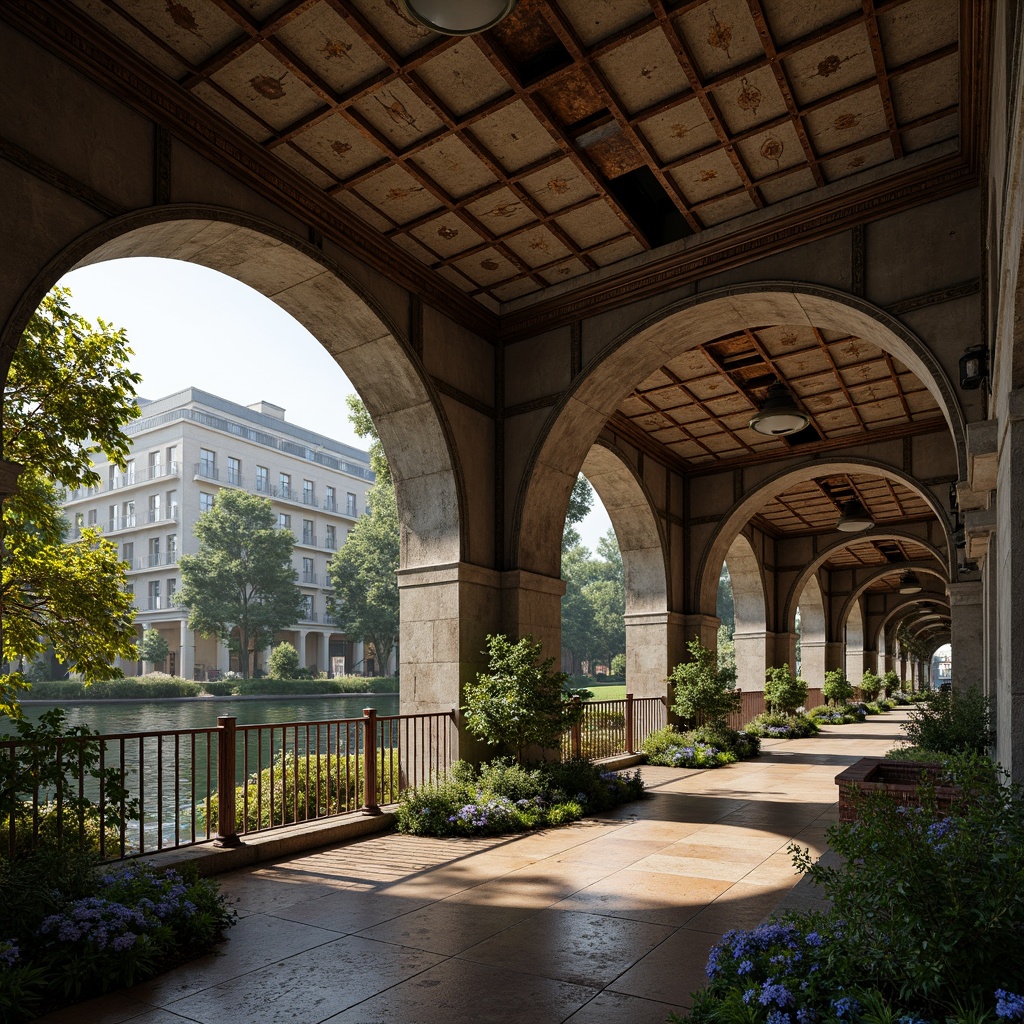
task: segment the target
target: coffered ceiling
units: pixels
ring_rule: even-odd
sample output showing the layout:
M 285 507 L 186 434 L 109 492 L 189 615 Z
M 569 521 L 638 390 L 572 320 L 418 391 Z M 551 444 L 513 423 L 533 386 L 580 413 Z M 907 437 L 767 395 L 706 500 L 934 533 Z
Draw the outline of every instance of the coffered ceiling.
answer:
M 462 39 L 440 37 L 404 18 L 394 0 L 71 0 L 60 35 L 66 42 L 75 26 L 90 35 L 89 48 L 148 70 L 147 92 L 161 92 L 163 117 L 180 105 L 192 135 L 244 138 L 263 162 L 262 187 L 297 183 L 322 206 L 326 224 L 353 224 L 338 240 L 357 249 L 372 239 L 397 272 L 463 298 L 466 308 L 509 316 L 567 281 L 580 286 L 599 268 L 629 269 L 648 250 L 669 254 L 747 231 L 761 245 L 763 218 L 779 214 L 799 236 L 794 211 L 841 211 L 887 185 L 897 186 L 903 203 L 962 186 L 977 165 L 976 80 L 984 63 L 976 36 L 983 0 L 521 0 L 513 15 L 489 33 Z M 43 31 L 49 5 L 13 0 L 3 15 Z

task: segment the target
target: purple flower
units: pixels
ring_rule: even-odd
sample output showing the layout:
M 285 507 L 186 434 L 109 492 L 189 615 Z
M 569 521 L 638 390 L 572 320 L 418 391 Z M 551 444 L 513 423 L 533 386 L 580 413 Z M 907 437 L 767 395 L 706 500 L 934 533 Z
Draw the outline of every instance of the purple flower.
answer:
M 17 940 L 13 939 L 0 940 L 0 963 L 7 967 L 14 967 L 20 957 L 20 949 Z
M 1000 989 L 995 992 L 996 1002 L 996 1014 L 999 1019 L 1016 1022 L 1024 1021 L 1024 996 Z

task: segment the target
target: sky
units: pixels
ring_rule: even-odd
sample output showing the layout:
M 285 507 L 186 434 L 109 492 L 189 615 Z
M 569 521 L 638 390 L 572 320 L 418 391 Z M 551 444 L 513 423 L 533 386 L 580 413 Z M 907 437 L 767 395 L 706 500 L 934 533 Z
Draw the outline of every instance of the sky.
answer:
M 136 257 L 91 265 L 68 273 L 59 283 L 72 291 L 72 308 L 91 322 L 100 319 L 126 331 L 134 354 L 131 368 L 143 376 L 138 395 L 154 400 L 192 385 L 245 406 L 263 400 L 285 408 L 288 421 L 360 448 L 366 447 L 349 425 L 344 398 L 355 390 L 336 362 L 307 330 L 270 300 L 241 282 L 202 266 L 176 260 Z M 591 551 L 611 524 L 596 494 L 593 511 L 577 529 Z

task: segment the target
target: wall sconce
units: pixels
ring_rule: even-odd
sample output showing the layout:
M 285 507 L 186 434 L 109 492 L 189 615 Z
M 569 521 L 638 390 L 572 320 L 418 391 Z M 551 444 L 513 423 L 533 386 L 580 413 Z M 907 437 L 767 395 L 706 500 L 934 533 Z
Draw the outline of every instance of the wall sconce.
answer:
M 855 498 L 845 503 L 841 510 L 841 514 L 835 528 L 839 531 L 850 533 L 862 532 L 872 529 L 875 523 L 859 499 Z
M 959 361 L 960 388 L 964 390 L 975 390 L 981 387 L 988 377 L 988 353 L 985 345 L 976 345 L 966 348 Z
M 789 392 L 784 385 L 777 381 L 769 387 L 766 398 L 758 412 L 749 421 L 750 428 L 762 434 L 773 436 L 781 436 L 796 433 L 808 425 L 809 417 L 798 408 Z
M 923 589 L 920 579 L 913 570 L 907 570 L 900 575 L 899 580 L 899 593 L 902 595 L 910 595 L 918 593 Z
M 517 0 L 399 0 L 400 6 L 410 18 L 441 34 L 457 36 L 475 34 L 492 28 L 510 14 L 516 5 Z

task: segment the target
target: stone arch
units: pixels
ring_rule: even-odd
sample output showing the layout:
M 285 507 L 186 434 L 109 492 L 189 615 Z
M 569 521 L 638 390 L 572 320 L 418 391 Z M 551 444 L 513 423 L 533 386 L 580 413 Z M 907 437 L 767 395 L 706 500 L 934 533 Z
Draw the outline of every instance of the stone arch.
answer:
M 796 607 L 800 606 L 803 619 L 803 593 L 809 581 L 815 578 L 821 566 L 831 558 L 835 553 L 848 547 L 866 541 L 909 540 L 928 549 L 939 564 L 944 566 L 948 561 L 947 556 L 936 546 L 924 538 L 905 530 L 887 529 L 879 531 L 874 530 L 867 534 L 845 535 L 819 552 L 815 559 L 807 565 L 796 579 L 787 596 L 783 617 L 781 621 L 786 628 L 790 628 L 795 619 Z
M 513 565 L 532 571 L 557 577 L 561 525 L 576 475 L 595 439 L 623 398 L 638 383 L 672 357 L 729 332 L 758 324 L 806 326 L 840 330 L 862 337 L 895 356 L 917 375 L 935 398 L 949 426 L 961 477 L 965 476 L 965 423 L 956 395 L 941 366 L 925 345 L 896 318 L 860 298 L 831 289 L 793 282 L 766 282 L 725 287 L 671 304 L 635 324 L 603 346 L 597 346 L 578 382 L 566 391 L 550 415 L 529 456 L 515 504 L 509 554 Z M 724 559 L 725 549 L 714 553 L 718 564 Z
M 732 583 L 735 618 L 734 638 L 737 670 L 737 687 L 747 691 L 763 691 L 768 657 L 767 642 L 767 611 L 764 583 L 760 561 L 747 538 L 740 533 L 733 541 L 723 561 L 728 565 Z M 722 572 L 720 564 L 716 580 Z
M 625 582 L 625 602 L 627 678 L 631 692 L 637 695 L 662 695 L 667 671 L 668 581 L 668 568 L 661 525 L 645 487 L 631 465 L 612 447 L 599 442 L 590 449 L 581 470 L 599 496 L 611 520 L 622 557 Z
M 155 256 L 193 262 L 224 273 L 264 294 L 301 323 L 334 357 L 358 391 L 374 421 L 393 471 L 401 525 L 401 564 L 403 568 L 458 562 L 466 546 L 463 494 L 448 425 L 420 362 L 403 341 L 403 334 L 383 304 L 342 267 L 306 241 L 256 218 L 219 208 L 169 205 L 114 218 L 65 247 L 40 273 L 20 301 L 0 336 L 0 370 L 5 375 L 25 324 L 51 285 L 69 270 L 105 261 L 136 256 Z
M 801 621 L 800 641 L 801 653 L 800 675 L 814 688 L 823 685 L 826 666 L 826 622 L 823 596 L 817 574 L 813 573 L 805 580 L 797 603 L 800 609 Z
M 829 474 L 848 473 L 870 473 L 900 482 L 918 494 L 929 506 L 945 531 L 947 552 L 953 550 L 949 521 L 946 512 L 934 495 L 924 488 L 912 477 L 900 470 L 872 460 L 850 458 L 824 459 L 811 459 L 785 469 L 768 478 L 737 501 L 721 520 L 702 558 L 696 578 L 695 606 L 701 609 L 714 608 L 716 579 L 713 568 L 721 560 L 732 541 L 764 503 L 794 484 Z
M 845 622 L 851 611 L 871 585 L 878 580 L 889 575 L 911 569 L 919 575 L 927 575 L 935 577 L 945 586 L 948 582 L 947 576 L 933 566 L 920 562 L 908 562 L 897 565 L 887 565 L 863 574 L 854 590 L 848 595 L 841 608 L 838 621 Z M 914 597 L 921 601 L 922 596 L 915 595 L 900 595 Z M 923 599 L 930 599 L 932 595 L 924 594 Z

